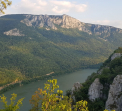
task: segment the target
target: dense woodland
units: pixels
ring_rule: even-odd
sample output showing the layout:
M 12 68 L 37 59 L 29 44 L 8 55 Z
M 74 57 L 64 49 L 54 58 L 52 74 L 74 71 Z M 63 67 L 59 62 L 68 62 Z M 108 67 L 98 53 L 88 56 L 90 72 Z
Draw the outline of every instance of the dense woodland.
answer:
M 63 74 L 71 72 L 80 69 L 89 67 L 90 68 L 94 68 L 99 67 L 102 62 L 107 59 L 107 58 L 112 52 L 115 49 L 119 46 L 121 46 L 122 41 L 121 37 L 121 33 L 111 33 L 110 37 L 107 38 L 111 39 L 109 41 L 105 41 L 101 39 L 96 35 L 92 34 L 93 35 L 89 35 L 88 33 L 80 31 L 77 29 L 67 29 L 61 28 L 59 25 L 58 30 L 46 30 L 45 28 L 33 27 L 26 26 L 26 25 L 20 22 L 26 16 L 19 14 L 21 15 L 7 15 L 0 18 L 0 26 L 2 26 L 2 28 L 0 28 L 0 78 L 2 75 L 2 78 L 0 82 L 0 86 L 10 83 L 17 79 L 18 81 L 23 80 L 29 80 L 33 78 L 40 78 L 45 75 L 51 72 L 54 72 L 54 75 Z M 24 34 L 26 36 L 13 36 L 5 35 L 4 32 L 13 29 L 16 28 L 20 30 L 20 32 Z

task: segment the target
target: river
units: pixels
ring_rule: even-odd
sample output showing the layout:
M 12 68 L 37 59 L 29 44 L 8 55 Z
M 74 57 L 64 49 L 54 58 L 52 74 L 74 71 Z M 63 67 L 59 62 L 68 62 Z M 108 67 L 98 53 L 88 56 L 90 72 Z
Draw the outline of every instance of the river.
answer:
M 25 85 L 17 87 L 14 88 L 4 93 L 4 94 L 7 98 L 8 104 L 10 104 L 10 98 L 12 93 L 18 94 L 17 95 L 17 100 L 24 97 L 26 98 L 23 100 L 23 107 L 22 105 L 19 111 L 30 111 L 28 110 L 32 107 L 31 106 L 29 103 L 29 99 L 30 101 L 31 97 L 34 93 L 39 87 L 42 89 L 44 88 L 44 82 L 45 84 L 47 80 L 41 80 L 36 82 L 35 82 Z M 63 94 L 67 93 L 65 91 L 69 89 L 71 89 L 71 88 L 75 82 L 79 82 L 81 83 L 85 82 L 85 81 L 89 75 L 92 75 L 90 74 L 97 71 L 97 69 L 85 69 L 71 73 L 63 75 L 53 77 L 53 79 L 57 79 L 57 84 L 59 85 L 59 89 L 63 90 L 64 93 Z M 1 109 L 3 104 L 0 101 L 0 109 Z

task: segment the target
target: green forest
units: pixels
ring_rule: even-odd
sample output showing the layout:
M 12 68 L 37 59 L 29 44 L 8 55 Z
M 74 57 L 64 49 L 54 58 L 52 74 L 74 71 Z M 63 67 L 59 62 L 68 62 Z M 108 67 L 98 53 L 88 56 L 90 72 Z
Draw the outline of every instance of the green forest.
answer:
M 54 75 L 64 74 L 67 73 L 72 72 L 76 70 L 87 68 L 98 68 L 107 58 L 118 46 L 121 46 L 122 41 L 120 35 L 121 37 L 121 33 L 111 33 L 110 37 L 107 38 L 111 39 L 109 41 L 105 41 L 101 39 L 96 35 L 95 34 L 89 35 L 88 33 L 80 31 L 77 29 L 68 29 L 62 28 L 58 25 L 58 30 L 52 30 L 54 29 L 46 30 L 45 28 L 35 27 L 30 27 L 20 22 L 20 21 L 26 17 L 22 14 L 16 14 L 14 15 L 8 15 L 0 17 L 0 26 L 2 26 L 2 28 L 0 28 L 0 78 L 2 75 L 2 79 L 0 82 L 0 86 L 2 86 L 6 84 L 8 84 L 16 80 L 20 81 L 23 80 L 29 80 L 37 78 L 41 78 L 47 74 L 53 72 L 54 72 Z M 15 36 L 5 35 L 4 32 L 8 31 L 15 28 L 19 29 L 20 32 L 24 34 L 24 36 Z M 110 42 L 113 41 L 112 43 Z

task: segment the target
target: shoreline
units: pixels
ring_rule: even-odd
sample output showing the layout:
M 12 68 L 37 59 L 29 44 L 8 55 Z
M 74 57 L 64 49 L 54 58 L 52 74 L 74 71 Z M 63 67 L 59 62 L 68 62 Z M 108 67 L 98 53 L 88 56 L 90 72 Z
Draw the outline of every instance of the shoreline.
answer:
M 1 86 L 0 89 L 0 94 L 4 94 L 3 93 L 16 87 L 19 86 L 27 84 L 34 82 L 36 82 L 42 80 L 51 78 L 55 76 L 59 76 L 62 75 L 67 74 L 78 71 L 85 69 L 89 69 L 87 68 L 91 69 L 95 69 L 97 68 L 87 67 L 86 68 L 82 68 L 76 69 L 72 71 L 68 71 L 61 73 L 63 72 L 59 73 L 56 73 L 52 72 L 41 76 L 39 77 L 32 78 L 27 80 L 28 79 L 20 81 L 19 81 L 13 84 L 5 85 L 6 87 Z M 13 83 L 13 82 L 12 81 L 12 83 Z M 2 87 L 2 88 L 1 89 L 1 87 Z

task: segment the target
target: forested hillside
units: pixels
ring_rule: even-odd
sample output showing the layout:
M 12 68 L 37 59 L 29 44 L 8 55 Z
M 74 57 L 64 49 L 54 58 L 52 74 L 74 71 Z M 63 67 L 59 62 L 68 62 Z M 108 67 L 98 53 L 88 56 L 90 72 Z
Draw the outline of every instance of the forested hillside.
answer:
M 82 68 L 93 67 L 91 68 L 99 67 L 99 64 L 103 62 L 111 54 L 113 50 L 122 45 L 122 35 L 121 30 L 113 27 L 105 26 L 101 26 L 89 24 L 81 23 L 86 25 L 84 25 L 81 31 L 78 27 L 71 27 L 67 28 L 67 24 L 66 26 L 62 23 L 58 25 L 56 21 L 54 21 L 57 16 L 49 16 L 46 20 L 42 22 L 42 20 L 38 21 L 36 18 L 30 27 L 28 24 L 33 21 L 32 17 L 27 19 L 25 15 L 17 15 L 7 15 L 0 17 L 0 73 L 0 77 L 2 77 L 0 84 L 0 86 L 5 84 L 10 83 L 17 79 L 19 80 L 23 80 L 38 77 L 40 77 L 49 73 L 54 72 L 54 74 L 62 74 L 74 71 Z M 51 21 L 50 17 L 51 17 L 54 24 L 49 26 L 49 23 L 52 24 L 52 22 L 46 22 L 49 20 Z M 63 15 L 58 18 L 62 19 Z M 45 25 L 38 25 L 39 23 Z M 52 28 L 54 26 L 57 28 Z

